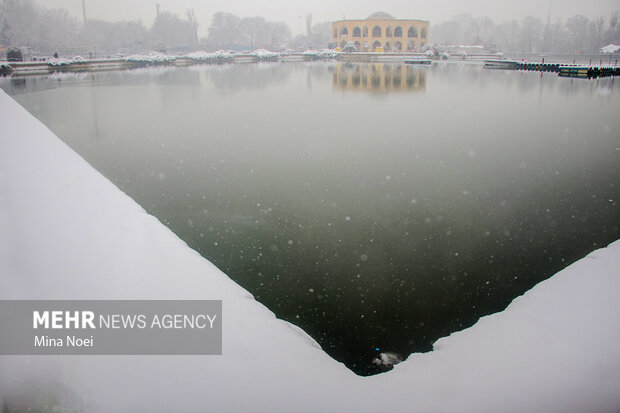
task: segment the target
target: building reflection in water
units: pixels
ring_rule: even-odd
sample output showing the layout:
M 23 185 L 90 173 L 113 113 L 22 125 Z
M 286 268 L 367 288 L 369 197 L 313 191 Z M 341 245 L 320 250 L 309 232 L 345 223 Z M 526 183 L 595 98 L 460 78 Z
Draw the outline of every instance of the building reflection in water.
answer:
M 426 68 L 413 67 L 405 64 L 373 63 L 340 63 L 335 65 L 332 80 L 333 89 L 338 90 L 375 92 L 380 93 L 384 92 L 403 91 L 411 92 L 414 91 L 424 91 L 426 87 Z

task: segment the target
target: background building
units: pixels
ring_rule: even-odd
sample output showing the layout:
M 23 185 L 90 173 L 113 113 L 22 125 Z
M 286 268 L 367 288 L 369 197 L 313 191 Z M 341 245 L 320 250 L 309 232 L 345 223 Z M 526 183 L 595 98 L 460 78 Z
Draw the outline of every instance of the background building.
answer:
M 396 19 L 392 16 L 383 12 L 377 12 L 370 15 L 366 20 L 340 20 L 332 23 L 332 40 L 338 47 L 343 48 L 347 42 L 354 42 L 358 51 L 420 51 L 428 42 L 429 21 L 406 19 Z
M 359 63 L 357 64 L 345 63 L 336 64 L 332 73 L 332 85 L 334 90 L 340 90 L 358 92 L 383 93 L 388 92 L 409 92 L 424 91 L 426 87 L 426 75 L 427 71 L 425 68 L 413 67 L 410 65 L 397 65 L 378 63 Z

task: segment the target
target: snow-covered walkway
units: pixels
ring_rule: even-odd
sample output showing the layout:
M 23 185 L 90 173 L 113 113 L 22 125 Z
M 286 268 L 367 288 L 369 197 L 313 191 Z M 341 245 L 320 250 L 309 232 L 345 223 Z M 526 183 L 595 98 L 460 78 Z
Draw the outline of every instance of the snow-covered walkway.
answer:
M 0 299 L 223 299 L 223 356 L 100 356 L 16 357 L 0 356 L 0 407 L 5 397 L 8 401 L 27 378 L 58 380 L 82 397 L 86 411 L 103 412 L 135 411 L 298 412 L 620 412 L 620 241 L 594 252 L 518 298 L 503 312 L 482 318 L 475 326 L 438 341 L 432 353 L 416 354 L 387 374 L 365 378 L 359 377 L 329 357 L 304 332 L 280 320 L 245 291 L 187 245 L 78 156 L 42 124 L 0 90 Z

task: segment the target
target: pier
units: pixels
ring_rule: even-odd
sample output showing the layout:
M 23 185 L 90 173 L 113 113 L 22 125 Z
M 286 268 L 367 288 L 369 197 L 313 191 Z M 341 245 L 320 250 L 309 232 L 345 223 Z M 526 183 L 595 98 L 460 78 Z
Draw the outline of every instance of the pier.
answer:
M 566 66 L 562 66 L 559 70 L 559 76 L 564 77 L 589 78 L 611 77 L 620 76 L 620 67 L 616 66 L 612 67 L 600 67 Z
M 557 63 L 533 62 L 528 62 L 512 60 L 484 60 L 484 67 L 490 69 L 513 70 L 532 71 L 558 73 L 559 76 L 564 77 L 587 78 L 614 77 L 620 75 L 620 67 L 616 65 L 614 66 L 594 66 L 572 65 Z
M 150 56 L 135 58 L 112 58 L 71 60 L 67 59 L 23 62 L 0 62 L 0 75 L 4 76 L 11 75 L 17 76 L 42 75 L 58 72 L 89 72 L 137 68 L 153 66 L 187 66 L 201 64 L 246 63 L 253 63 L 267 61 L 311 61 L 329 58 L 334 56 L 323 56 L 316 54 L 283 54 L 279 55 L 274 53 L 273 55 L 264 56 L 252 54 L 241 54 L 226 56 L 215 56 L 208 58 L 193 58 L 189 56 L 174 56 L 160 55 L 164 57 Z
M 16 62 L 12 62 L 4 64 L 5 69 L 2 74 L 5 75 L 9 74 L 21 76 L 26 75 L 40 75 L 58 72 L 89 72 L 111 70 L 126 69 L 150 66 L 150 65 L 177 64 L 177 59 L 166 62 L 133 61 L 125 59 L 92 59 L 94 60 L 70 62 L 70 61 L 59 63 L 48 61 Z M 179 63 L 181 66 L 184 62 L 179 59 Z

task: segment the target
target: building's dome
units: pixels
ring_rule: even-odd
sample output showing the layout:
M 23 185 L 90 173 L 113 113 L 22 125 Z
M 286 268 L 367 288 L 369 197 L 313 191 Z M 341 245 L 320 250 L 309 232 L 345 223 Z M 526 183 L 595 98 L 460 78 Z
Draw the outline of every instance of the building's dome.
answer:
M 392 20 L 395 19 L 394 17 L 387 13 L 385 12 L 380 11 L 373 13 L 366 18 L 369 19 L 388 19 Z

